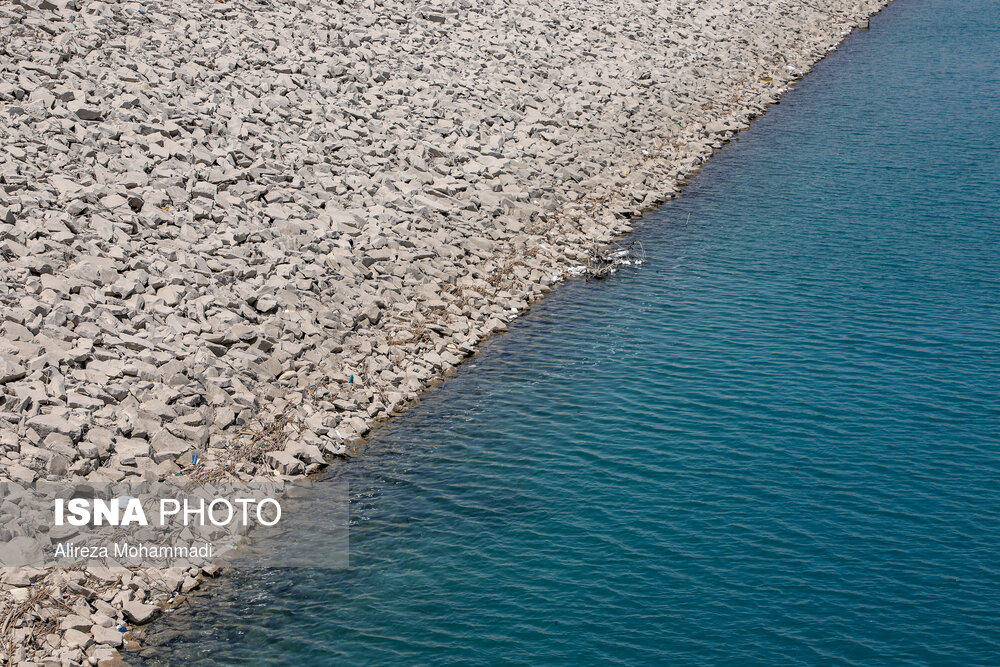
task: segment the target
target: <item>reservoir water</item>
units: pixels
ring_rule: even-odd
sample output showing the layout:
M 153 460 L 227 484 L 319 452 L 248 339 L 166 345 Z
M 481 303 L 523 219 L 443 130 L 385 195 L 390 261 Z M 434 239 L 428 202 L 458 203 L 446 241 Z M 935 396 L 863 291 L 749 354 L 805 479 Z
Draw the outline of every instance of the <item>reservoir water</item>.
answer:
M 363 453 L 329 472 L 351 487 L 351 567 L 341 570 L 275 569 L 236 573 L 156 624 L 139 662 L 147 664 L 923 664 L 1000 665 L 1000 140 L 1000 9 L 995 0 L 898 0 L 810 73 L 783 101 L 711 160 L 680 197 L 639 221 L 636 233 L 650 257 L 647 265 L 600 282 L 573 281 L 559 288 L 405 415 L 377 432 Z

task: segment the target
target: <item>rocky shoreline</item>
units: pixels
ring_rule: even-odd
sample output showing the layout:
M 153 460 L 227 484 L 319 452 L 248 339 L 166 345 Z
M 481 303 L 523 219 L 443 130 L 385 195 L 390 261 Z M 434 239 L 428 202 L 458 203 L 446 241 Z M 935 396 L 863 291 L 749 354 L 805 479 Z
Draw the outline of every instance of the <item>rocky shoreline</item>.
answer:
M 306 475 L 342 455 L 377 422 L 397 413 L 558 282 L 578 271 L 594 249 L 630 231 L 629 219 L 669 198 L 709 155 L 773 103 L 799 77 L 889 0 L 597 2 L 406 3 L 248 2 L 159 3 L 25 0 L 0 7 L 0 126 L 5 150 L 0 160 L 0 439 L 4 489 L 50 481 L 113 481 Z M 4 568 L 2 578 L 0 657 L 13 664 L 115 664 L 139 636 L 133 629 L 194 588 L 208 571 L 56 571 Z M 5 523 L 3 540 L 16 536 L 16 521 Z

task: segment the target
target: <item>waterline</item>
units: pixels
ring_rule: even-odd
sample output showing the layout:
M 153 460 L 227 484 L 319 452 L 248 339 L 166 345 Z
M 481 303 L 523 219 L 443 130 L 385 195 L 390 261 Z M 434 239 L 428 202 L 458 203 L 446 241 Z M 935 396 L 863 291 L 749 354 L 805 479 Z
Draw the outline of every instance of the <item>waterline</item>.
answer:
M 352 487 L 351 569 L 334 573 L 292 569 L 239 574 L 157 629 L 149 663 L 347 664 L 505 662 L 518 664 L 605 663 L 994 663 L 1000 651 L 1000 512 L 1000 397 L 1000 266 L 995 196 L 1000 189 L 997 38 L 1000 28 L 992 3 L 899 0 L 822 64 L 776 108 L 707 165 L 681 198 L 645 219 L 637 231 L 651 261 L 600 283 L 575 282 L 557 290 L 440 389 L 378 435 L 367 452 L 335 473 Z

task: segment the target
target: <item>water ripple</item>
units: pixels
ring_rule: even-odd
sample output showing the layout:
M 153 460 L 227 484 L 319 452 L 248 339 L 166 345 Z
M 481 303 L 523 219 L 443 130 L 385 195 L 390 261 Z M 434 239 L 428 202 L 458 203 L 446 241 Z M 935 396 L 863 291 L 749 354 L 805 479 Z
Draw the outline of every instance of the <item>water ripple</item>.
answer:
M 712 161 L 681 198 L 644 220 L 638 231 L 652 262 L 601 283 L 566 284 L 407 415 L 380 432 L 364 455 L 330 474 L 348 478 L 352 488 L 351 568 L 344 570 L 242 571 L 157 627 L 141 660 L 149 664 L 824 664 L 1000 664 L 1000 266 L 997 194 L 1000 190 L 1000 87 L 997 44 L 1000 17 L 991 1 L 902 0 L 825 62 L 776 108 Z

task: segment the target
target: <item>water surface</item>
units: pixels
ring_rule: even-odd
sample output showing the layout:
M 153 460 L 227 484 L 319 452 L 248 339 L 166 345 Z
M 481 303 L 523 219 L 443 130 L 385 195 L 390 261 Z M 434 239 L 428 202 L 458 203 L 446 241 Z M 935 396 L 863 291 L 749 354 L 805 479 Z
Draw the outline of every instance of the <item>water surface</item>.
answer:
M 598 283 L 573 282 L 560 288 L 426 400 L 380 432 L 364 454 L 331 472 L 352 484 L 351 568 L 344 570 L 270 570 L 238 574 L 155 627 L 147 664 L 861 664 L 1000 664 L 1000 235 L 997 200 L 1000 189 L 1000 13 L 994 0 L 899 0 L 815 69 L 784 101 L 713 159 L 680 197 L 644 219 L 637 232 L 651 258 L 647 267 Z

